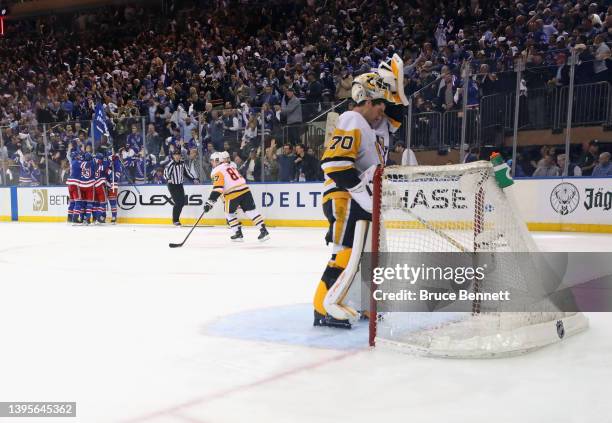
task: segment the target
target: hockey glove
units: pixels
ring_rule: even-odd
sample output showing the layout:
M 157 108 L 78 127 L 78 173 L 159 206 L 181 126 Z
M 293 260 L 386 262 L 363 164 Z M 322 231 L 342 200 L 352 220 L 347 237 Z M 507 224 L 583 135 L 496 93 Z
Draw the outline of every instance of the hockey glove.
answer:
M 204 204 L 204 212 L 206 213 L 210 211 L 213 207 L 214 206 L 214 202 L 208 201 Z

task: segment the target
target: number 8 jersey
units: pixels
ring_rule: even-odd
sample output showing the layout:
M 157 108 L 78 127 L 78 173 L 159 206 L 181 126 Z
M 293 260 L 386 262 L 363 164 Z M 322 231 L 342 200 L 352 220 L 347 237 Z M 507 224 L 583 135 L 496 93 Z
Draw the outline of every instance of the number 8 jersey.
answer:
M 235 198 L 249 191 L 249 189 L 244 178 L 240 174 L 237 169 L 230 164 L 226 163 L 221 163 L 212 170 L 211 177 L 213 184 L 213 190 L 223 194 L 226 202 Z
M 346 190 L 360 183 L 359 175 L 374 165 L 384 164 L 383 155 L 383 148 L 378 141 L 374 131 L 366 120 L 359 112 L 348 111 L 339 116 L 336 128 L 333 132 L 331 138 L 328 142 L 321 161 L 321 167 L 325 176 L 323 202 L 333 198 L 343 197 L 351 198 Z

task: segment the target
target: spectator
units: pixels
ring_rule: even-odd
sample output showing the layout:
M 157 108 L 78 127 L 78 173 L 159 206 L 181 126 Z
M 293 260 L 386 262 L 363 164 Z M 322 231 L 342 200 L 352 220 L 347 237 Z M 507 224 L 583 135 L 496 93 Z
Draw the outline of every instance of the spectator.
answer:
M 187 159 L 185 160 L 185 164 L 190 174 L 195 176 L 198 182 L 203 179 L 199 176 L 200 174 L 200 160 L 197 148 L 191 148 L 189 150 Z
M 160 136 L 157 132 L 154 124 L 150 123 L 147 127 L 146 140 L 146 146 L 147 152 L 154 155 L 158 160 L 161 150 L 162 140 Z
M 321 83 L 317 79 L 314 72 L 310 71 L 307 75 L 308 83 L 306 90 L 306 105 L 308 106 L 306 116 L 306 120 L 309 120 L 315 117 L 321 110 L 321 104 L 323 101 L 323 87 Z
M 277 150 L 278 148 L 276 138 L 272 138 L 270 141 L 270 145 L 265 151 L 265 168 L 267 172 L 265 176 L 267 180 L 277 181 L 279 177 L 278 175 L 279 169 L 279 165 L 276 159 Z
M 243 135 L 243 142 L 247 142 L 252 148 L 257 146 L 259 143 L 257 123 L 255 116 L 250 116 L 248 123 Z
M 594 168 L 597 165 L 599 153 L 599 146 L 597 140 L 591 140 L 588 144 L 584 145 L 583 143 L 583 152 L 578 162 L 583 176 L 591 176 Z
M 216 151 L 223 151 L 224 137 L 224 126 L 222 117 L 219 114 L 217 110 L 212 111 L 211 118 L 211 122 L 207 126 L 207 133 Z
M 242 175 L 245 175 L 246 180 L 250 182 L 261 182 L 261 161 L 257 153 L 257 149 L 251 148 L 249 151 L 248 157 L 242 165 L 239 170 Z
M 353 77 L 345 67 L 341 71 L 335 79 L 336 91 L 336 98 L 342 100 L 347 99 L 351 97 L 351 91 L 352 87 Z
M 535 47 L 530 47 L 530 51 L 526 53 L 527 63 L 524 76 L 527 86 L 527 103 L 530 122 L 533 126 L 537 128 L 545 126 L 545 114 L 547 109 L 545 104 L 546 96 L 546 89 L 547 83 L 552 79 L 548 68 L 543 67 L 543 59 L 541 54 L 535 50 Z
M 595 167 L 592 173 L 592 177 L 612 177 L 612 165 L 610 159 L 611 154 L 608 152 L 604 152 L 599 155 L 599 162 Z
M 168 182 L 167 181 L 164 176 L 164 170 L 163 166 L 158 166 L 152 171 L 151 176 L 150 183 L 157 185 L 164 185 Z
M 279 101 L 277 96 L 273 91 L 273 87 L 270 85 L 264 86 L 263 93 L 259 96 L 258 103 L 261 107 L 262 106 L 266 103 L 270 106 L 274 106 L 279 103 Z
M 142 137 L 138 130 L 138 126 L 134 123 L 131 127 L 131 133 L 127 136 L 126 145 L 126 149 L 132 149 L 136 154 L 141 150 L 143 146 Z
M 401 166 L 417 166 L 418 162 L 414 153 L 411 149 L 407 149 L 402 142 L 395 143 L 394 151 L 400 155 L 401 159 Z
M 295 156 L 293 153 L 293 148 L 291 144 L 288 143 L 283 146 L 282 153 L 279 157 L 275 153 L 273 157 L 278 163 L 279 170 L 278 173 L 278 180 L 281 182 L 293 182 L 295 175 Z
M 610 82 L 610 73 L 606 61 L 609 61 L 611 57 L 611 51 L 610 47 L 606 44 L 605 40 L 604 35 L 596 35 L 593 45 L 596 47 L 595 55 L 595 59 L 593 62 L 593 71 L 595 75 L 595 82 Z
M 466 147 L 466 151 L 467 150 L 463 160 L 463 163 L 467 163 L 474 162 L 479 160 L 479 148 L 477 147 L 472 147 L 468 149 Z
M 300 129 L 298 125 L 302 123 L 302 107 L 299 100 L 295 95 L 295 90 L 290 86 L 286 91 L 281 103 L 281 116 L 283 116 L 286 124 L 291 126 L 289 127 L 288 132 L 289 139 L 287 141 L 293 144 L 298 142 L 300 135 Z
M 197 133 L 197 123 L 193 121 L 191 116 L 187 115 L 182 120 L 181 118 L 180 127 L 180 137 L 185 140 L 189 140 L 192 132 L 194 129 Z
M 294 161 L 296 172 L 295 180 L 300 181 L 318 181 L 319 165 L 318 160 L 314 156 L 307 154 L 306 147 L 302 144 L 297 144 L 296 149 L 295 159 Z
M 536 169 L 533 174 L 534 177 L 552 177 L 559 176 L 560 172 L 559 168 L 555 164 L 553 156 L 547 154 L 539 163 Z
M 561 173 L 561 176 L 582 176 L 582 171 L 580 167 L 574 163 L 570 161 L 567 172 L 565 172 L 566 154 L 559 154 L 557 157 L 557 163 Z
M 57 182 L 61 185 L 66 185 L 68 179 L 70 175 L 70 167 L 68 162 L 66 159 L 62 159 L 64 160 L 61 160 L 59 177 Z

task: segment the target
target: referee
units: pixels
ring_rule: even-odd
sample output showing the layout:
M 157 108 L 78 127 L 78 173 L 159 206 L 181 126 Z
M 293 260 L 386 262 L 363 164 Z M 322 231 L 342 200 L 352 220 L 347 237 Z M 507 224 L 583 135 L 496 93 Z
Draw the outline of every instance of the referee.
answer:
M 174 203 L 172 220 L 175 226 L 181 226 L 180 219 L 180 215 L 185 203 L 185 194 L 183 184 L 185 175 L 195 183 L 199 183 L 197 177 L 193 175 L 186 165 L 182 158 L 180 149 L 175 149 L 172 155 L 172 161 L 168 164 L 164 170 L 164 176 L 168 182 L 168 188 Z

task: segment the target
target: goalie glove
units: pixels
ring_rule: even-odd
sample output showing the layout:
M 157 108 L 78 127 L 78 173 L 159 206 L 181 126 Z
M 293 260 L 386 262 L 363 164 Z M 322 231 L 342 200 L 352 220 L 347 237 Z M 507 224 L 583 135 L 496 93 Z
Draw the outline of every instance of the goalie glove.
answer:
M 213 202 L 209 200 L 204 204 L 204 212 L 207 213 L 214 207 L 214 202 Z
M 358 203 L 365 212 L 372 213 L 373 205 L 373 176 L 377 166 L 373 165 L 360 175 L 361 182 L 348 190 L 353 200 Z

